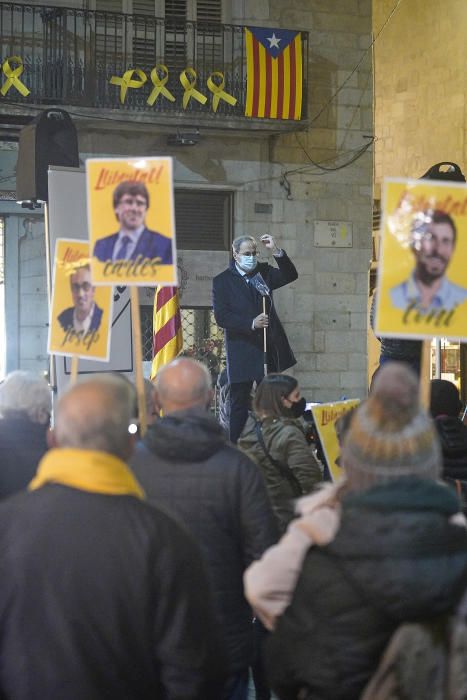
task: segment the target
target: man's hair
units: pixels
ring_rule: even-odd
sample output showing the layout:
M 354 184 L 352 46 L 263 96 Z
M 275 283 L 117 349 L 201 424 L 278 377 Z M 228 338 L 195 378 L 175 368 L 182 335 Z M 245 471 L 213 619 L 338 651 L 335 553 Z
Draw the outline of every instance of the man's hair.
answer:
M 145 198 L 147 207 L 149 207 L 150 198 L 148 190 L 144 183 L 132 181 L 124 181 L 117 186 L 113 192 L 113 205 L 114 210 L 124 195 L 128 194 L 132 196 L 136 196 L 139 195 Z
M 247 235 L 243 235 L 238 237 L 233 240 L 232 244 L 232 248 L 235 253 L 238 253 L 242 244 L 242 243 L 247 242 L 253 243 L 256 249 L 257 243 L 257 242 L 255 238 L 251 236 Z
M 30 372 L 17 370 L 9 374 L 0 386 L 0 414 L 4 417 L 22 417 L 27 416 L 33 423 L 45 424 L 49 422 L 52 406 L 51 392 L 44 378 Z
M 257 388 L 253 403 L 253 407 L 256 414 L 265 414 L 276 417 L 289 415 L 289 410 L 283 403 L 282 399 L 286 398 L 297 388 L 298 384 L 297 380 L 293 376 L 276 373 L 272 373 L 265 376 Z
M 70 286 L 72 283 L 71 278 L 81 270 L 83 269 L 88 271 L 89 273 L 91 269 L 89 263 L 85 263 L 83 264 L 77 264 L 77 266 L 72 269 L 69 274 L 70 282 Z
M 128 429 L 134 408 L 134 393 L 129 382 L 116 375 L 96 375 L 91 379 L 85 380 L 67 390 L 60 399 L 57 406 L 55 425 L 55 433 L 58 446 L 107 452 L 121 458 L 126 458 L 129 442 L 129 436 Z M 77 410 L 73 405 L 74 394 L 79 392 L 86 385 L 91 385 L 100 393 L 101 401 L 89 406 L 89 410 Z
M 451 227 L 453 234 L 453 245 L 456 245 L 457 231 L 456 226 L 454 221 L 450 215 L 445 212 L 441 210 L 427 210 L 423 212 L 423 221 L 429 221 L 429 223 L 440 224 L 447 224 Z M 414 221 L 413 232 L 420 228 L 420 218 L 416 217 Z
M 167 399 L 184 404 L 189 403 L 193 405 L 203 404 L 208 398 L 212 389 L 212 379 L 209 371 L 205 365 L 198 361 L 191 358 L 181 357 L 176 359 L 172 362 L 162 367 L 157 374 L 153 382 L 158 395 L 162 403 Z M 183 397 L 177 397 L 173 392 L 172 388 L 166 383 L 165 378 L 166 371 L 181 363 L 199 370 L 195 375 L 197 379 L 189 386 L 185 384 Z

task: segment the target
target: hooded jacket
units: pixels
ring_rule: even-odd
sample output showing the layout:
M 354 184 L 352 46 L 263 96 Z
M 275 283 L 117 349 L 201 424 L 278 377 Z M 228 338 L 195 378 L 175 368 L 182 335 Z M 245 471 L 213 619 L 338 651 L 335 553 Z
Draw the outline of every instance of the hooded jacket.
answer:
M 309 493 L 322 481 L 322 471 L 311 449 L 306 440 L 304 423 L 301 419 L 284 417 L 273 418 L 269 417 L 260 422 L 263 437 L 266 448 L 274 460 L 289 467 L 302 489 L 302 495 Z M 285 532 L 287 526 L 294 515 L 293 502 L 297 497 L 290 479 L 283 475 L 267 456 L 259 443 L 255 427 L 257 419 L 250 414 L 238 443 L 239 448 L 258 465 L 264 478 L 273 509 L 281 532 Z
M 394 631 L 401 623 L 432 619 L 453 610 L 467 583 L 467 534 L 464 524 L 452 523 L 452 516 L 458 512 L 459 504 L 454 494 L 443 485 L 410 476 L 343 499 L 341 527 L 333 541 L 324 548 L 312 547 L 307 554 L 292 602 L 278 622 L 276 630 L 269 641 L 267 660 L 272 686 L 281 700 L 295 699 L 301 689 L 303 700 L 356 700 L 377 666 L 379 658 Z
M 216 609 L 225 635 L 231 672 L 247 668 L 250 662 L 252 640 L 251 631 L 252 612 L 244 596 L 242 577 L 244 571 L 252 561 L 259 558 L 265 549 L 275 542 L 277 534 L 274 519 L 263 480 L 256 466 L 245 456 L 227 442 L 224 431 L 214 418 L 201 408 L 167 415 L 150 426 L 131 463 L 133 470 L 149 501 L 175 516 L 190 532 L 201 548 L 204 555 L 211 581 Z

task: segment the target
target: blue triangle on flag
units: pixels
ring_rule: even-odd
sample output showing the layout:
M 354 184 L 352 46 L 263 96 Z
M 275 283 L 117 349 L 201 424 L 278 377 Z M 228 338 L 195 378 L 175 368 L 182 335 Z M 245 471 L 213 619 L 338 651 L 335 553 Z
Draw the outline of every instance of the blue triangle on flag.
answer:
M 282 52 L 294 39 L 299 32 L 294 30 L 251 27 L 247 27 L 253 35 L 265 48 L 269 52 L 273 58 L 277 58 Z

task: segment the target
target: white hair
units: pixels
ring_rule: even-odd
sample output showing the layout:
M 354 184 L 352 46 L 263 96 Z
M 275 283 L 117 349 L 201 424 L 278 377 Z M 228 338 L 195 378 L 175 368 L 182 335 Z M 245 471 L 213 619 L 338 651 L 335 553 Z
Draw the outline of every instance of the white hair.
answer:
M 4 417 L 11 417 L 15 415 L 26 415 L 33 423 L 45 424 L 49 422 L 52 406 L 52 401 L 50 388 L 44 378 L 32 372 L 16 370 L 8 375 L 0 386 L 0 414 Z

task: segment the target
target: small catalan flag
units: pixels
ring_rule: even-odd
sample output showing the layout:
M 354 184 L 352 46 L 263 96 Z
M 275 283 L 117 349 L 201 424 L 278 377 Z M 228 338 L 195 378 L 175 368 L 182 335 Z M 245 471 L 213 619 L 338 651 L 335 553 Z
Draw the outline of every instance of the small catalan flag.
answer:
M 151 373 L 152 380 L 162 366 L 169 363 L 179 355 L 183 348 L 183 340 L 178 291 L 176 287 L 158 287 L 155 293 L 153 323 L 153 359 Z
M 247 91 L 245 116 L 276 119 L 290 119 L 297 120 L 301 119 L 302 103 L 302 50 L 301 33 L 297 31 L 265 28 L 245 27 L 247 64 Z

